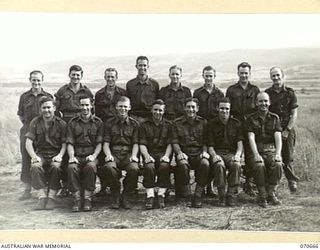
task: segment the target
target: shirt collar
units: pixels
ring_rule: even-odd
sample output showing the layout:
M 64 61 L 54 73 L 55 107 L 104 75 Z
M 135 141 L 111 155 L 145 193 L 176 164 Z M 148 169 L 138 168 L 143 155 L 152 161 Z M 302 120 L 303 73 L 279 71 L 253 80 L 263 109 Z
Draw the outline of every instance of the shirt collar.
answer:
M 114 91 L 120 94 L 121 93 L 119 87 L 117 86 L 116 85 Z M 107 86 L 105 86 L 105 88 L 104 92 L 107 93 Z
M 78 122 L 80 120 L 85 123 L 89 122 L 90 121 L 94 121 L 93 115 L 91 114 L 88 120 L 84 120 L 81 115 L 80 113 L 78 116 Z
M 83 89 L 85 87 L 81 84 L 83 83 L 80 83 L 80 87 L 79 90 Z M 68 88 L 71 90 L 71 82 L 70 82 L 67 87 Z
M 171 84 L 170 82 L 169 86 L 169 89 L 171 89 L 175 91 L 182 89 L 183 89 L 181 82 L 180 83 L 180 84 L 178 88 L 176 89 L 174 89 Z
M 248 81 L 248 84 L 246 89 L 250 89 L 252 86 L 253 85 L 249 82 L 251 81 Z M 241 86 L 240 81 L 238 81 L 236 86 L 242 89 L 244 88 Z
M 43 89 L 42 87 L 40 93 L 37 94 L 39 95 L 44 95 L 45 93 Z M 32 90 L 32 87 L 29 91 L 29 94 L 32 95 L 36 96 Z
M 136 77 L 137 81 L 137 86 L 138 84 L 142 85 L 147 84 L 145 85 L 150 85 L 151 84 L 149 80 L 149 78 L 147 75 L 147 79 L 143 82 L 141 82 L 139 76 Z

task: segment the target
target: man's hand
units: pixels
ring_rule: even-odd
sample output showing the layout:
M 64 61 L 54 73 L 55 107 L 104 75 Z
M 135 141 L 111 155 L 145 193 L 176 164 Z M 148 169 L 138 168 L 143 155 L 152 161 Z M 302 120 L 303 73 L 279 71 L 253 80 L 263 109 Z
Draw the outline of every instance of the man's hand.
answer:
M 36 156 L 31 159 L 31 163 L 41 162 L 41 158 L 40 157 L 36 155 Z
M 94 155 L 90 155 L 86 157 L 86 159 L 88 162 L 92 162 L 96 160 L 96 157 Z
M 105 162 L 110 162 L 114 161 L 114 157 L 110 154 L 111 155 L 107 155 L 105 158 Z
M 160 162 L 162 162 L 169 163 L 170 161 L 169 157 L 165 155 L 164 156 L 160 158 Z
M 61 162 L 62 160 L 62 156 L 58 154 L 59 155 L 54 156 L 52 159 L 53 162 Z
M 185 153 L 181 152 L 177 155 L 177 160 L 184 160 L 182 159 L 188 160 L 188 157 Z
M 148 163 L 154 163 L 155 161 L 155 159 L 150 155 L 146 157 L 145 161 L 146 165 Z
M 274 160 L 276 162 L 282 162 L 282 158 L 281 155 L 275 155 Z
M 221 156 L 220 156 L 216 154 L 217 155 L 212 156 L 213 163 L 217 163 L 221 161 L 222 161 L 222 160 Z
M 132 155 L 129 160 L 131 161 L 129 162 L 134 162 L 138 163 L 139 161 L 138 157 L 136 156 L 134 156 Z
M 235 154 L 232 159 L 234 162 L 240 162 L 241 158 L 241 156 L 236 154 Z
M 79 163 L 78 159 L 74 156 L 72 157 L 70 157 L 68 162 L 71 163 L 75 163 L 79 164 Z
M 263 159 L 260 154 L 256 154 L 255 156 L 254 154 L 254 161 L 257 162 L 262 162 L 263 163 L 264 162 Z
M 206 152 L 204 152 L 200 154 L 200 158 L 202 158 L 209 159 L 210 157 L 210 155 Z

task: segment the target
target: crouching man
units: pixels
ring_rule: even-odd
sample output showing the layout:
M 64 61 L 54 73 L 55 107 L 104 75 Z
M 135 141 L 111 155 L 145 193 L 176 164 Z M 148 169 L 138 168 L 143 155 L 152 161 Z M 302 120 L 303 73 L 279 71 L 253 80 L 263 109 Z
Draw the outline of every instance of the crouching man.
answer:
M 54 113 L 56 109 L 53 99 L 48 96 L 40 97 L 39 103 L 41 115 L 33 119 L 30 124 L 29 130 L 26 135 L 26 149 L 31 158 L 31 166 L 30 170 L 31 176 L 31 183 L 33 188 L 39 191 L 39 200 L 36 209 L 39 210 L 45 209 L 50 210 L 54 209 L 55 203 L 55 197 L 57 192 L 60 188 L 60 184 L 61 166 L 62 158 L 66 151 L 66 123 L 60 118 L 55 116 Z
M 105 159 L 105 164 L 101 169 L 101 178 L 105 178 L 107 186 L 110 187 L 113 200 L 111 207 L 114 209 L 119 209 L 120 205 L 120 190 L 121 186 L 120 179 L 122 176 L 122 170 L 126 170 L 126 176 L 123 181 L 122 204 L 123 208 L 130 209 L 131 207 L 128 199 L 137 186 L 139 173 L 138 159 L 137 155 L 139 151 L 139 140 L 138 136 L 139 130 L 139 123 L 133 118 L 129 117 L 128 113 L 131 108 L 129 97 L 121 96 L 116 104 L 117 116 L 110 119 L 105 123 L 104 136 L 104 141 L 103 150 L 106 156 Z
M 279 205 L 281 204 L 276 195 L 276 189 L 282 176 L 282 165 L 281 150 L 282 146 L 281 133 L 281 126 L 279 118 L 276 114 L 269 112 L 270 101 L 268 93 L 260 92 L 257 96 L 257 102 L 256 100 L 257 111 L 248 117 L 247 124 L 249 144 L 253 155 L 249 159 L 249 166 L 252 168 L 254 177 L 258 191 L 258 204 L 264 208 L 267 206 L 267 201 L 273 205 Z
M 240 158 L 243 151 L 243 136 L 241 123 L 237 119 L 230 117 L 230 106 L 231 106 L 229 98 L 223 98 L 219 100 L 218 109 L 218 117 L 211 120 L 208 124 L 208 144 L 209 148 L 208 150 L 212 160 L 212 164 L 214 180 L 214 184 L 218 187 L 219 200 L 218 205 L 223 206 L 225 205 L 230 206 L 235 206 L 235 193 L 240 183 L 240 177 L 241 171 Z M 226 178 L 228 185 L 226 200 L 225 197 Z M 228 172 L 228 178 L 227 175 L 227 170 Z
M 152 209 L 155 195 L 154 190 L 156 183 L 156 176 L 157 178 L 157 184 L 159 188 L 158 193 L 158 207 L 164 209 L 165 205 L 164 199 L 166 190 L 170 187 L 170 167 L 169 163 L 171 159 L 172 147 L 169 142 L 171 135 L 172 123 L 163 118 L 165 110 L 165 104 L 160 98 L 153 103 L 151 108 L 152 118 L 147 118 L 141 125 L 139 135 L 140 150 L 144 159 L 143 180 L 143 184 L 146 189 L 147 194 L 146 209 Z
M 177 163 L 175 170 L 176 181 L 177 187 L 181 189 L 183 197 L 186 197 L 186 206 L 190 208 L 193 204 L 197 208 L 202 207 L 202 193 L 209 180 L 209 172 L 210 168 L 209 163 L 209 155 L 207 152 L 206 139 L 207 133 L 206 131 L 207 123 L 205 119 L 197 115 L 199 108 L 199 103 L 197 98 L 187 98 L 185 102 L 185 115 L 175 120 L 173 127 L 172 145 L 176 155 Z M 190 186 L 190 170 L 195 169 L 196 187 L 194 197 L 193 201 Z
M 69 157 L 68 172 L 68 189 L 73 193 L 74 201 L 72 212 L 79 212 L 81 208 L 81 197 L 84 196 L 83 209 L 85 211 L 92 211 L 92 196 L 95 189 L 96 176 L 98 160 L 97 158 L 102 148 L 103 134 L 103 123 L 101 119 L 93 115 L 92 114 L 92 100 L 87 97 L 81 97 L 80 102 L 81 114 L 71 119 L 68 124 L 67 137 L 67 148 Z

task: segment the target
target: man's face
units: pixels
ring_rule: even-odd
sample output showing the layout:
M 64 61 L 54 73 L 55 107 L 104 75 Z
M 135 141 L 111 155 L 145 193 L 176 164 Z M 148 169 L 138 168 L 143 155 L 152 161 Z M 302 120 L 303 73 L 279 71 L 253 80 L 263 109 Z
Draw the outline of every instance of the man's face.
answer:
M 281 70 L 278 68 L 274 68 L 270 73 L 270 77 L 273 82 L 273 85 L 276 87 L 280 87 L 282 86 L 282 82 L 283 76 Z
M 43 75 L 39 73 L 35 73 L 30 76 L 30 80 L 32 87 L 33 90 L 40 90 L 43 82 Z
M 268 94 L 266 93 L 260 93 L 262 94 L 258 94 L 256 104 L 259 111 L 263 112 L 267 112 L 269 108 L 270 104 L 270 100 Z
M 138 75 L 143 76 L 143 75 L 147 75 L 147 71 L 149 67 L 149 65 L 148 60 L 144 59 L 139 59 L 137 63 L 136 67 L 138 71 Z
M 203 77 L 206 85 L 209 86 L 213 86 L 213 81 L 215 77 L 214 71 L 212 70 L 205 70 L 203 73 Z
M 116 83 L 117 77 L 117 75 L 115 71 L 107 71 L 105 74 L 105 78 L 107 86 L 112 87 L 114 87 Z
M 169 74 L 170 80 L 171 78 L 171 83 L 178 84 L 179 84 L 182 76 L 181 71 L 178 69 L 174 69 L 176 68 L 172 69 L 171 69 Z
M 165 109 L 165 105 L 156 104 L 152 106 L 151 112 L 154 119 L 158 120 L 162 120 L 163 114 L 164 116 Z
M 117 110 L 119 116 L 125 118 L 128 116 L 128 112 L 131 110 L 131 106 L 129 101 L 119 101 L 116 106 L 116 110 Z
M 192 118 L 196 117 L 197 113 L 199 109 L 198 105 L 197 103 L 193 101 L 190 101 L 186 103 L 185 108 L 185 112 L 187 116 L 187 117 Z
M 46 101 L 48 102 L 44 102 L 41 106 L 40 110 L 42 115 L 45 119 L 48 119 L 53 118 L 55 110 L 56 110 L 56 107 L 54 106 L 52 101 Z
M 251 73 L 249 67 L 240 67 L 238 71 L 239 81 L 242 83 L 247 83 L 249 79 Z
M 82 79 L 83 75 L 82 71 L 76 71 L 72 70 L 69 75 L 70 81 L 71 83 L 75 85 L 80 83 L 81 79 Z
M 231 107 L 230 103 L 224 103 L 223 102 L 219 103 L 219 105 L 218 110 L 220 119 L 224 120 L 228 120 L 230 116 L 230 105 Z
M 90 99 L 88 98 L 84 98 L 86 99 L 81 99 L 80 102 L 81 113 L 82 115 L 87 116 L 91 114 L 92 105 Z

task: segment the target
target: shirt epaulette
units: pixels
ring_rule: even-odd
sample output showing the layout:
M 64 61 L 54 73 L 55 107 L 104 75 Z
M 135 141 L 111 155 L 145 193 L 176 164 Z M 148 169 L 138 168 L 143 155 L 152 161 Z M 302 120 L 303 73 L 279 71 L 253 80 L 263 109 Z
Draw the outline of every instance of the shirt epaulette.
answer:
M 129 116 L 128 119 L 129 117 L 129 121 L 131 121 L 135 123 L 137 124 L 135 125 L 139 125 L 139 121 Z

